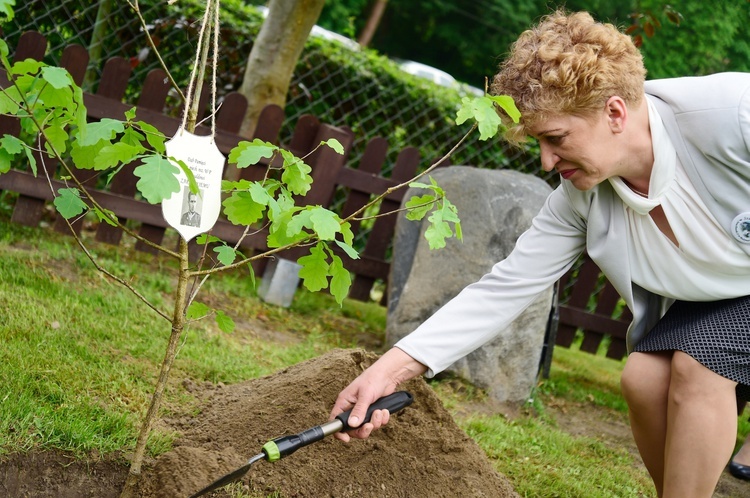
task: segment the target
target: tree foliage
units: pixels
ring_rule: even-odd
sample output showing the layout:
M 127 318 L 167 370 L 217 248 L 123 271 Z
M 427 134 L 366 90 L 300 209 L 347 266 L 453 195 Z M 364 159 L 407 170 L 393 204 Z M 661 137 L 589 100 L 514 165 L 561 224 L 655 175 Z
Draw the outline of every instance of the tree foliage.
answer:
M 419 61 L 447 71 L 458 79 L 475 86 L 482 86 L 485 77 L 491 77 L 512 43 L 522 31 L 537 21 L 539 17 L 559 7 L 570 11 L 587 10 L 596 18 L 626 29 L 637 20 L 632 15 L 646 14 L 654 20 L 643 37 L 642 48 L 650 78 L 705 74 L 720 71 L 748 71 L 750 64 L 750 2 L 742 0 L 734 2 L 706 2 L 702 0 L 686 0 L 676 3 L 663 0 L 551 0 L 478 0 L 474 2 L 458 2 L 447 0 L 414 0 L 407 2 L 390 2 L 371 46 L 388 56 Z M 362 30 L 369 11 L 369 3 L 362 0 L 328 0 L 318 24 L 341 33 L 355 34 Z M 665 9 L 669 5 L 684 17 L 678 25 L 669 21 Z
M 676 6 L 683 19 L 679 24 L 668 22 L 663 14 L 659 31 L 651 37 L 645 38 L 641 48 L 650 78 L 659 78 L 709 74 L 724 71 L 750 71 L 750 2 L 745 1 L 729 2 L 714 2 L 685 1 Z M 641 0 L 641 7 L 644 12 L 660 13 L 665 2 L 657 0 Z

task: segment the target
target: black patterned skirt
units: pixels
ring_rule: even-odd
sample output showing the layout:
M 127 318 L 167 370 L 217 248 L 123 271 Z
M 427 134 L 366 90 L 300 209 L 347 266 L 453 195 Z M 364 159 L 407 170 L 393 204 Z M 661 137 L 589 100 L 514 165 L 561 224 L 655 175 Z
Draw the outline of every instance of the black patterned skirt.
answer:
M 750 400 L 750 296 L 710 302 L 694 302 L 676 301 L 652 330 L 635 346 L 634 351 L 641 352 L 652 352 L 670 350 L 678 350 L 684 352 L 714 372 L 726 378 L 738 382 L 737 395 L 739 399 Z

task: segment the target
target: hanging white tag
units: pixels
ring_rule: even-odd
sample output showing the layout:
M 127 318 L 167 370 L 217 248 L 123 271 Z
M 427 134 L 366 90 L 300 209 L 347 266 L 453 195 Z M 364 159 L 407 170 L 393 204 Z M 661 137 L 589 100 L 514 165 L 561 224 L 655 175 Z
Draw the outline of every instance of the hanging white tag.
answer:
M 221 187 L 225 158 L 216 145 L 211 136 L 198 136 L 180 128 L 171 140 L 165 143 L 167 156 L 183 161 L 191 169 L 199 188 L 198 195 L 190 193 L 188 178 L 181 169 L 177 177 L 180 183 L 181 190 L 162 202 L 162 210 L 165 220 L 187 241 L 202 233 L 209 231 L 217 222 L 221 208 Z

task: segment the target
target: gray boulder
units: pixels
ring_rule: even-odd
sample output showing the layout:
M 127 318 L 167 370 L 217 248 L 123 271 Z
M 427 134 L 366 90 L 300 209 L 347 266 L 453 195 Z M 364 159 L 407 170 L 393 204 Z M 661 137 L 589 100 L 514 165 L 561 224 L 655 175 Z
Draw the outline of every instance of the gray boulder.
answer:
M 386 340 L 390 346 L 409 333 L 469 284 L 477 280 L 511 252 L 517 239 L 529 226 L 551 191 L 550 187 L 541 179 L 514 171 L 481 169 L 465 166 L 453 166 L 435 170 L 431 175 L 446 192 L 449 200 L 457 206 L 463 230 L 463 242 L 453 239 L 448 240 L 445 248 L 431 251 L 423 234 L 428 225 L 427 221 L 413 222 L 406 219 L 402 212 L 397 220 L 389 284 Z M 452 365 L 448 370 L 484 389 L 497 401 L 524 401 L 535 384 L 542 350 L 546 325 L 552 301 L 552 287 L 539 296 L 525 312 L 494 340 Z M 404 197 L 405 201 L 425 192 L 411 188 Z

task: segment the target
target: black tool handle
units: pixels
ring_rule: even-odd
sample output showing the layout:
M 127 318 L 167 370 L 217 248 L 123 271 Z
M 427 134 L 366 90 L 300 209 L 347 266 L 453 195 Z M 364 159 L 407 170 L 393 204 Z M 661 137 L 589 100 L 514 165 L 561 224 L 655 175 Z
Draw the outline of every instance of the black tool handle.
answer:
M 369 406 L 364 419 L 363 424 L 369 422 L 374 411 L 379 410 L 386 409 L 392 414 L 412 404 L 413 398 L 409 392 L 405 391 L 398 391 L 379 399 Z M 351 413 L 351 409 L 336 416 L 336 419 L 340 420 L 343 424 L 342 431 L 354 429 L 348 425 L 348 420 Z
M 269 461 L 274 461 L 280 458 L 287 456 L 300 448 L 320 440 L 326 436 L 320 426 L 317 426 L 297 434 L 280 437 L 275 439 L 271 443 L 271 447 L 268 443 L 263 447 Z

